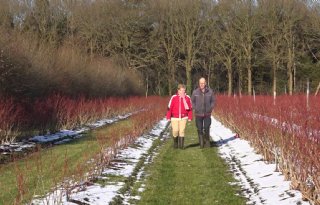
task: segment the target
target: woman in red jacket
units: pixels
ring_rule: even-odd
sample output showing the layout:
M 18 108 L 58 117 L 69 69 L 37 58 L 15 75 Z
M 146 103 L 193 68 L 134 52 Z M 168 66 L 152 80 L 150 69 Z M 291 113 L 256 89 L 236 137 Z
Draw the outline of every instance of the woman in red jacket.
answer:
M 187 94 L 186 96 L 185 89 L 186 91 L 185 85 L 179 83 L 177 91 L 177 94 L 173 95 L 169 101 L 167 114 L 166 116 L 167 120 L 171 121 L 173 140 L 174 138 L 174 148 L 179 148 L 183 149 L 184 147 L 184 143 L 185 129 L 187 121 L 191 121 L 192 119 L 192 107 L 190 98 Z

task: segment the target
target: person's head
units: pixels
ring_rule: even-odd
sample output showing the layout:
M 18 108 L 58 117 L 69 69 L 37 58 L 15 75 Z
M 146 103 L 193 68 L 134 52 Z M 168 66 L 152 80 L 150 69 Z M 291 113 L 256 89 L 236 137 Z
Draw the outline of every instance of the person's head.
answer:
M 184 84 L 179 84 L 177 88 L 178 94 L 181 95 L 185 95 L 186 87 Z
M 205 78 L 201 77 L 199 80 L 199 85 L 200 89 L 204 89 L 206 86 L 206 82 Z

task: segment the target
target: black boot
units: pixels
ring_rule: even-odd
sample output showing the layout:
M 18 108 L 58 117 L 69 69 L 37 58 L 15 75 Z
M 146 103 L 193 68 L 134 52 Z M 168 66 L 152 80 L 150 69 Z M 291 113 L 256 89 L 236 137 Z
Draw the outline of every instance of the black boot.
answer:
M 174 143 L 173 147 L 176 149 L 178 148 L 178 138 L 180 137 L 176 136 L 178 137 L 173 137 Z
M 184 149 L 184 137 L 179 137 L 179 147 L 180 149 Z
M 204 138 L 204 147 L 207 148 L 211 146 L 210 143 L 210 136 L 209 131 L 205 131 Z
M 198 136 L 199 140 L 200 148 L 203 148 L 204 147 L 204 143 L 203 134 L 200 132 L 198 132 Z

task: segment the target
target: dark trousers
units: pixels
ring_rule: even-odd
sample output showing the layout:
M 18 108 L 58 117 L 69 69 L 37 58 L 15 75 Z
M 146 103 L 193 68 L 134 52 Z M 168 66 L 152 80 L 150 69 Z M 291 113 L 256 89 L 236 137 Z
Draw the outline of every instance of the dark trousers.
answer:
M 196 116 L 196 123 L 197 129 L 199 134 L 209 134 L 209 131 L 211 123 L 211 116 L 202 117 Z

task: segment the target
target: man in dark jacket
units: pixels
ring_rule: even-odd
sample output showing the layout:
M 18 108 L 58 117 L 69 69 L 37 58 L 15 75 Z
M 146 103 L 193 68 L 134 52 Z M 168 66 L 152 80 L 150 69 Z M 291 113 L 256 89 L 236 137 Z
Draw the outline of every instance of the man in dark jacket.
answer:
M 198 136 L 200 145 L 200 148 L 206 147 L 210 147 L 210 141 L 209 136 L 211 121 L 211 114 L 213 110 L 215 102 L 214 94 L 212 90 L 213 89 L 211 89 L 207 87 L 205 78 L 200 78 L 199 81 L 199 87 L 194 90 L 191 97 L 192 101 L 192 106 L 195 113 L 196 119 L 196 124 L 198 132 Z

